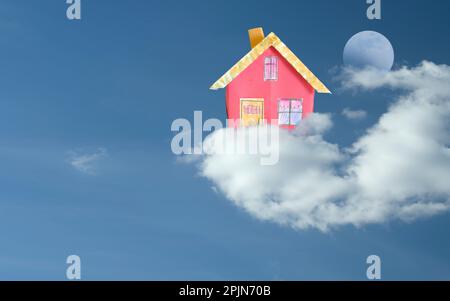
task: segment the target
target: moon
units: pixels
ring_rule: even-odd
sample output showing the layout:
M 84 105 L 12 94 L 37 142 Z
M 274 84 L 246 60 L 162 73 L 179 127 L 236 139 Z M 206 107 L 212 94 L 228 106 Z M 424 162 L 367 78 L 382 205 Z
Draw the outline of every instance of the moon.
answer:
M 363 31 L 356 34 L 348 40 L 345 46 L 343 56 L 344 64 L 358 69 L 371 67 L 384 72 L 388 72 L 391 70 L 394 63 L 394 50 L 389 40 L 383 35 L 374 31 Z

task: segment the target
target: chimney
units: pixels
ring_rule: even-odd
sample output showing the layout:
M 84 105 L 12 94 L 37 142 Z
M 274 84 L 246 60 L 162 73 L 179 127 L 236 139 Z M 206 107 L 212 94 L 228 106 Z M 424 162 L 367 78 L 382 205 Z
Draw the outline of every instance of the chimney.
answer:
M 265 36 L 264 35 L 263 28 L 259 27 L 257 28 L 255 28 L 248 30 L 250 43 L 252 49 L 263 40 Z

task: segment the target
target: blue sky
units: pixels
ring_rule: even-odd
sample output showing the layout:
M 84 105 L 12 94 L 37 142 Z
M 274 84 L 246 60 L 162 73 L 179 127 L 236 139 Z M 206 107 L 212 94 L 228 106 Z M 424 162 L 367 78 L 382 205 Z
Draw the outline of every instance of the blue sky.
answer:
M 275 32 L 336 94 L 316 96 L 315 111 L 333 113 L 335 126 L 327 139 L 345 146 L 352 143 L 387 110 L 392 91 L 358 94 L 339 91 L 339 84 L 333 78 L 333 70 L 342 64 L 342 51 L 347 40 L 356 33 L 365 30 L 375 30 L 387 36 L 395 48 L 396 66 L 407 65 L 414 66 L 425 59 L 441 64 L 449 64 L 450 44 L 447 40 L 449 1 L 383 1 L 382 21 L 369 21 L 366 17 L 366 5 L 364 0 L 328 1 L 198 1 L 82 1 L 82 21 L 67 21 L 65 1 L 7 0 L 0 5 L 0 238 L 0 279 L 26 279 L 65 280 L 66 256 L 77 253 L 82 259 L 82 277 L 86 280 L 251 280 L 365 280 L 367 255 L 376 254 L 382 258 L 383 280 L 450 279 L 449 213 L 411 223 L 394 222 L 357 229 L 349 225 L 325 234 L 315 230 L 297 231 L 255 219 L 212 190 L 210 181 L 198 176 L 195 166 L 177 164 L 170 148 L 172 121 L 177 118 L 192 119 L 194 110 L 202 110 L 204 117 L 225 119 L 224 93 L 207 89 L 215 80 L 249 50 L 247 29 L 262 25 L 266 32 Z M 106 150 L 88 173 L 69 163 L 72 152 L 90 154 L 100 150 Z M 346 107 L 368 111 L 367 119 L 355 123 L 347 120 L 339 113 Z

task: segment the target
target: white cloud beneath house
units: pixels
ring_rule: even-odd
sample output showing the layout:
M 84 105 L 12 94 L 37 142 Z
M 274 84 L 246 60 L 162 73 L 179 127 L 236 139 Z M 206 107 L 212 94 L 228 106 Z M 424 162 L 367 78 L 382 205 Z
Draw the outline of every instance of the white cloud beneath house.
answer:
M 107 157 L 107 150 L 104 148 L 97 148 L 92 150 L 82 149 L 73 150 L 68 153 L 68 162 L 73 168 L 82 173 L 90 175 L 96 175 L 99 161 Z
M 450 66 L 424 62 L 414 68 L 404 68 L 382 75 L 373 70 L 343 70 L 340 78 L 345 89 L 372 90 L 385 87 L 403 90 L 402 96 L 395 100 L 376 125 L 371 128 L 347 150 L 325 141 L 322 135 L 332 124 L 330 115 L 316 114 L 305 120 L 301 127 L 292 133 L 281 131 L 280 136 L 279 163 L 272 166 L 262 166 L 257 158 L 241 155 L 221 155 L 210 150 L 202 158 L 198 164 L 201 175 L 209 179 L 217 189 L 236 205 L 258 219 L 269 221 L 299 229 L 316 228 L 323 231 L 349 224 L 360 226 L 373 223 L 380 223 L 396 219 L 407 221 L 432 216 L 450 209 L 450 137 L 449 133 L 450 117 Z M 230 129 L 223 129 L 210 134 L 205 144 L 214 147 L 215 143 L 209 143 Z
M 363 110 L 353 110 L 349 108 L 345 108 L 342 112 L 342 115 L 348 119 L 351 120 L 356 120 L 354 121 L 365 119 L 367 116 L 367 112 Z

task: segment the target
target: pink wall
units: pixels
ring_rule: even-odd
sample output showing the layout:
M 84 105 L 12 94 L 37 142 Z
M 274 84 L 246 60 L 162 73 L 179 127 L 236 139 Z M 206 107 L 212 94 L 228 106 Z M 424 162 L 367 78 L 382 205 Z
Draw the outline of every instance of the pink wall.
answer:
M 292 98 L 303 99 L 303 118 L 313 112 L 314 104 L 314 89 L 306 81 L 279 53 L 275 48 L 271 47 L 229 84 L 226 88 L 226 104 L 228 119 L 232 119 L 236 120 L 240 119 L 240 98 L 264 98 L 265 102 L 264 107 L 264 118 L 270 122 L 273 119 L 278 119 L 278 111 L 277 104 L 279 98 Z M 264 81 L 264 58 L 267 56 L 278 56 L 278 81 Z

